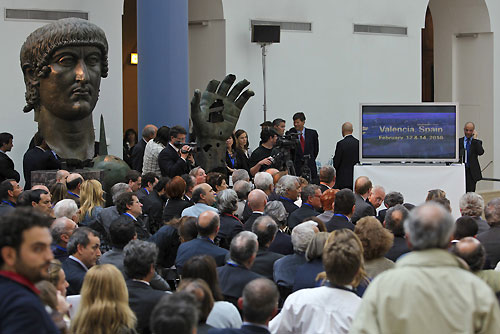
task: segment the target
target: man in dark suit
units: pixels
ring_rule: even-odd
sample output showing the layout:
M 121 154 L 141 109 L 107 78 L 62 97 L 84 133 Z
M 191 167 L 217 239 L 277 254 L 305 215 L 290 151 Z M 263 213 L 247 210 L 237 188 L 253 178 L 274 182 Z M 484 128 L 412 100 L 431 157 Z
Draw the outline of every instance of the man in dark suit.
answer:
M 137 318 L 137 323 L 136 328 L 139 334 L 148 334 L 151 332 L 149 326 L 151 313 L 153 309 L 158 302 L 166 293 L 158 290 L 154 290 L 148 283 L 150 283 L 155 274 L 155 264 L 158 253 L 155 244 L 149 242 L 137 240 L 131 240 L 124 249 L 124 254 L 123 267 L 128 278 L 126 281 L 129 297 L 129 303 L 130 307 L 134 312 Z
M 405 233 L 403 225 L 404 222 L 408 216 L 409 212 L 402 204 L 397 204 L 387 210 L 385 217 L 384 225 L 388 230 L 392 232 L 394 236 L 394 240 L 393 245 L 390 250 L 386 253 L 385 257 L 395 262 L 402 255 L 411 251 L 409 248 L 405 238 Z
M 0 183 L 0 217 L 14 210 L 17 204 L 17 200 L 22 191 L 21 187 L 19 185 L 15 180 L 11 179 L 7 179 Z
M 305 128 L 305 124 L 306 118 L 304 112 L 298 112 L 293 115 L 294 128 L 290 129 L 288 133 L 298 133 L 299 142 L 296 147 L 295 150 L 294 164 L 296 175 L 300 176 L 304 174 L 304 156 L 309 156 L 307 159 L 307 167 L 309 168 L 311 177 L 310 182 L 317 184 L 319 183 L 317 172 L 316 161 L 319 151 L 319 140 L 317 131 L 309 128 Z
M 13 179 L 17 182 L 21 181 L 20 180 L 20 176 L 18 172 L 14 168 L 14 164 L 12 160 L 8 157 L 6 153 L 12 150 L 13 144 L 13 138 L 12 134 L 4 132 L 5 133 L 0 133 L 0 182 L 1 182 L 7 179 Z
M 144 127 L 142 131 L 142 137 L 137 144 L 133 147 L 131 156 L 132 164 L 133 169 L 141 173 L 142 173 L 143 161 L 145 148 L 148 141 L 156 137 L 157 127 L 153 125 L 149 124 Z
M 269 321 L 276 315 L 279 295 L 276 285 L 270 280 L 263 278 L 258 278 L 248 283 L 243 290 L 242 296 L 238 300 L 238 307 L 242 310 L 244 323 L 240 329 L 231 328 L 211 330 L 209 333 L 217 334 L 270 334 L 268 327 Z
M 322 193 L 334 187 L 336 180 L 336 171 L 334 167 L 330 166 L 322 166 L 319 172 L 320 188 Z
M 354 231 L 354 226 L 351 222 L 351 218 L 355 210 L 355 197 L 353 193 L 350 189 L 345 188 L 337 192 L 334 203 L 334 214 L 332 218 L 327 222 L 325 224 L 328 232 L 345 228 L 349 229 Z
M 258 249 L 258 244 L 257 237 L 254 233 L 247 231 L 243 231 L 233 238 L 230 247 L 230 259 L 224 266 L 217 268 L 219 280 L 219 284 L 226 301 L 228 301 L 236 305 L 238 298 L 242 296 L 243 290 L 247 283 L 262 276 L 258 274 L 250 271 L 256 257 Z
M 53 244 L 51 246 L 52 251 L 55 259 L 63 262 L 67 259 L 69 255 L 67 249 L 68 242 L 74 232 L 78 226 L 74 221 L 66 217 L 61 217 L 54 220 L 52 224 L 50 229 L 53 240 Z
M 29 208 L 18 208 L 0 220 L 0 332 L 5 334 L 30 333 L 46 334 L 59 332 L 42 302 L 39 296 L 39 291 L 33 285 L 41 281 L 49 279 L 48 267 L 53 257 L 50 248 L 51 239 L 49 229 L 51 222 L 50 217 L 39 213 Z
M 477 238 L 485 248 L 487 256 L 487 262 L 489 262 L 493 270 L 499 261 L 500 263 L 500 198 L 494 198 L 485 206 L 484 212 L 486 220 L 490 226 L 490 229 L 484 232 L 477 235 Z
M 143 200 L 143 209 L 142 207 L 143 214 L 148 216 L 150 232 L 154 233 L 162 227 L 163 223 L 162 217 L 166 202 L 167 198 L 166 193 L 167 182 L 170 180 L 167 178 L 161 178 L 155 185 L 149 193 Z
M 137 234 L 137 238 L 141 240 L 146 240 L 151 236 L 147 228 L 144 223 L 140 217 L 142 213 L 142 205 L 139 201 L 136 195 L 133 193 L 126 192 L 117 197 L 116 203 L 116 207 L 118 212 L 121 216 L 116 220 L 127 222 L 134 225 Z
M 353 128 L 351 122 L 347 122 L 342 125 L 342 133 L 343 139 L 337 143 L 333 160 L 337 175 L 336 178 L 335 188 L 338 189 L 348 188 L 353 190 L 353 169 L 356 164 L 359 163 L 359 140 L 352 136 Z
M 476 182 L 482 179 L 481 169 L 479 164 L 478 157 L 484 154 L 484 150 L 482 146 L 482 141 L 477 139 L 477 134 L 474 123 L 470 122 L 467 122 L 464 127 L 464 132 L 465 136 L 459 139 L 459 153 L 460 161 L 465 164 L 466 188 L 466 192 L 475 192 L 476 186 Z
M 291 231 L 294 227 L 303 222 L 303 220 L 309 217 L 319 215 L 319 211 L 316 210 L 321 210 L 321 190 L 318 185 L 309 184 L 303 188 L 301 192 L 302 206 L 298 209 L 291 213 L 288 218 L 288 225 Z
M 262 216 L 255 221 L 252 228 L 252 232 L 256 234 L 258 238 L 259 249 L 258 250 L 255 261 L 250 269 L 254 272 L 272 280 L 273 278 L 273 267 L 275 261 L 283 257 L 283 255 L 269 251 L 268 248 L 275 237 L 278 229 L 277 225 L 271 216 Z
M 82 176 L 80 174 L 76 173 L 73 173 L 69 174 L 66 180 L 67 192 L 65 198 L 72 199 L 76 202 L 78 207 L 80 207 L 80 192 L 81 184 L 82 184 L 84 180 Z
M 371 204 L 367 202 L 367 198 L 370 196 L 372 188 L 372 184 L 368 177 L 364 176 L 361 176 L 356 179 L 355 186 L 355 210 L 351 220 L 354 225 L 361 218 L 367 216 L 375 216 L 375 210 Z
M 34 137 L 34 142 L 36 146 L 30 149 L 24 154 L 23 161 L 23 170 L 25 181 L 25 189 L 27 190 L 31 189 L 31 172 L 38 170 L 44 170 L 59 169 L 61 168 L 61 164 L 56 155 L 52 152 L 40 133 L 38 131 Z
M 178 273 L 182 275 L 182 269 L 183 265 L 187 260 L 196 255 L 209 255 L 213 257 L 218 267 L 219 266 L 223 266 L 228 252 L 227 250 L 217 246 L 214 242 L 220 227 L 220 221 L 218 213 L 213 211 L 208 210 L 200 214 L 196 223 L 198 234 L 198 238 L 189 241 L 181 244 L 178 249 L 175 263 Z
M 100 264 L 111 264 L 121 271 L 125 279 L 131 278 L 126 273 L 124 263 L 125 254 L 124 249 L 127 244 L 133 240 L 136 240 L 136 233 L 134 225 L 129 222 L 120 220 L 115 220 L 110 227 L 110 236 L 112 249 L 103 254 L 100 259 Z M 166 291 L 170 290 L 168 283 L 160 276 L 155 271 L 149 282 L 152 289 Z
M 252 211 L 252 213 L 249 218 L 245 221 L 244 228 L 247 232 L 252 230 L 252 226 L 256 219 L 262 216 L 264 210 L 267 203 L 267 196 L 262 190 L 258 189 L 253 189 L 248 196 L 247 204 Z
M 153 173 L 147 173 L 141 176 L 141 188 L 136 191 L 136 195 L 141 203 L 144 204 L 144 198 L 150 194 L 153 190 L 154 186 L 158 183 L 158 177 Z
M 386 209 L 379 210 L 377 217 L 378 220 L 382 223 L 384 222 L 387 210 L 392 207 L 398 205 L 396 204 L 401 204 L 401 206 L 404 202 L 404 198 L 403 195 L 399 192 L 390 192 L 384 196 L 384 205 Z M 481 212 L 482 214 L 482 209 Z
M 279 199 L 283 204 L 288 214 L 290 214 L 299 208 L 294 202 L 297 200 L 299 192 L 299 185 L 298 180 L 296 176 L 288 175 L 283 175 L 279 180 L 276 185 L 276 193 L 279 197 Z
M 95 265 L 98 259 L 101 255 L 100 248 L 100 240 L 96 232 L 89 228 L 85 227 L 80 227 L 74 231 L 68 242 L 67 250 L 70 255 L 63 263 L 62 267 L 66 276 L 66 280 L 69 284 L 67 291 L 67 295 L 78 295 L 82 286 L 85 275 L 90 268 Z
M 190 152 L 191 148 L 187 145 L 181 145 L 186 142 L 186 130 L 181 126 L 175 126 L 170 129 L 170 142 L 160 153 L 158 157 L 158 161 L 162 176 L 167 176 L 171 178 L 185 174 L 188 174 L 194 162 L 193 156 Z

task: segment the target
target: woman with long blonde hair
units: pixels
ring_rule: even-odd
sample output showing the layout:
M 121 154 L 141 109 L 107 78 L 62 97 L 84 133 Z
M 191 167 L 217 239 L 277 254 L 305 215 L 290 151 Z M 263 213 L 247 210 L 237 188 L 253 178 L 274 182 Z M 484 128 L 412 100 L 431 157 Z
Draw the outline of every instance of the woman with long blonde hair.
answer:
M 71 322 L 70 333 L 75 334 L 135 334 L 136 316 L 130 308 L 128 298 L 128 292 L 124 278 L 120 271 L 114 266 L 110 264 L 95 265 L 89 270 L 85 276 L 81 291 L 81 298 L 78 310 L 74 318 Z
M 103 210 L 104 200 L 104 192 L 102 186 L 100 182 L 96 180 L 86 180 L 81 184 L 80 193 L 80 201 L 81 205 L 80 210 L 80 225 L 85 226 L 89 224 L 91 220 L 99 214 L 99 212 Z

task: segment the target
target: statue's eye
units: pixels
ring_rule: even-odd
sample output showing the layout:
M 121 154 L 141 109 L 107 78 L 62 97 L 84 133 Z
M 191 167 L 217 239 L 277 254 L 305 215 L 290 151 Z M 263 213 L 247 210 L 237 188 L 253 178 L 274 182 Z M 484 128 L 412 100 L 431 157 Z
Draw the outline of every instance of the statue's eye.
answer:
M 86 62 L 88 65 L 93 66 L 94 66 L 100 63 L 101 59 L 98 55 L 94 54 L 87 57 Z
M 74 57 L 69 55 L 64 55 L 59 58 L 57 62 L 62 65 L 65 66 L 70 66 L 74 64 L 75 64 L 76 61 Z

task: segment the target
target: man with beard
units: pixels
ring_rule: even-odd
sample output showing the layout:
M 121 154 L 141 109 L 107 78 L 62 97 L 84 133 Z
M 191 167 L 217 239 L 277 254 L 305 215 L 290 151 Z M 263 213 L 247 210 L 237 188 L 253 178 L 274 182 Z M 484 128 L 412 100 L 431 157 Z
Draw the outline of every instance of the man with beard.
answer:
M 53 257 L 51 246 L 52 238 L 49 230 L 51 218 L 31 208 L 18 208 L 1 219 L 0 224 L 0 332 L 5 334 L 24 333 L 59 333 L 38 296 L 39 290 L 33 285 L 44 279 L 48 279 L 48 268 Z

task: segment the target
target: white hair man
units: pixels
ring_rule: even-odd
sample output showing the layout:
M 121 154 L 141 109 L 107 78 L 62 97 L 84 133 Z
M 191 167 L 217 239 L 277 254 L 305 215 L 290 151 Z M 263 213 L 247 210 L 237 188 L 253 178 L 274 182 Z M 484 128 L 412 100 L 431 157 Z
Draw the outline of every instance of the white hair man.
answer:
M 314 237 L 315 233 L 318 233 L 317 223 L 312 221 L 307 221 L 296 226 L 292 231 L 291 235 L 294 254 L 288 255 L 276 261 L 273 267 L 273 278 L 277 285 L 288 289 L 291 293 L 294 282 L 297 267 L 303 264 L 307 261 L 305 257 L 305 252 L 310 241 Z
M 404 224 L 407 239 L 413 251 L 398 261 L 394 269 L 380 274 L 369 286 L 363 297 L 362 303 L 349 333 L 450 333 L 458 331 L 480 333 L 496 333 L 500 327 L 500 310 L 497 299 L 489 286 L 478 277 L 464 269 L 465 265 L 447 250 L 454 232 L 454 219 L 441 205 L 432 203 L 427 203 L 413 210 Z

